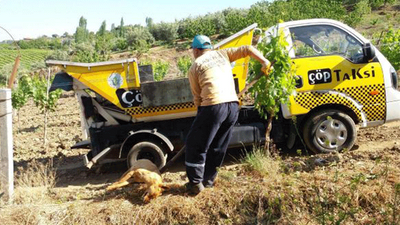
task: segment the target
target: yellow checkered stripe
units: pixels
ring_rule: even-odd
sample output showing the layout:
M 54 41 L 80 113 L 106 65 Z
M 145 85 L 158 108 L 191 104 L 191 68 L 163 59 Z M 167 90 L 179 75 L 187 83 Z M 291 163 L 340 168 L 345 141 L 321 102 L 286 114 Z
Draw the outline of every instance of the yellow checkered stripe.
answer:
M 191 109 L 195 110 L 195 106 L 193 102 L 188 102 L 186 103 L 182 103 L 170 105 L 154 107 L 146 107 L 146 108 L 141 106 L 135 107 L 133 107 L 125 109 L 126 114 L 128 114 L 134 116 L 138 116 L 142 115 L 143 116 L 164 115 L 170 113 L 182 112 L 191 111 L 190 109 Z
M 362 105 L 362 109 L 366 115 L 368 121 L 384 120 L 386 116 L 385 91 L 384 84 L 379 84 L 377 85 L 368 85 L 355 87 L 343 88 L 336 89 L 335 91 L 339 92 L 344 93 L 352 98 Z M 321 105 L 330 104 L 339 104 L 347 106 L 355 112 L 358 118 L 362 121 L 360 110 L 348 99 L 337 94 L 324 93 L 318 92 L 306 92 L 304 93 L 299 93 L 294 99 L 296 103 L 309 110 Z M 377 92 L 378 94 L 372 96 L 371 92 Z
M 385 89 L 384 84 L 376 84 L 374 85 L 366 85 L 357 87 L 353 87 L 345 88 L 338 89 L 338 91 L 345 93 L 350 96 L 357 101 L 363 106 L 362 110 L 366 113 L 367 119 L 369 121 L 374 121 L 385 120 L 386 116 L 386 100 Z M 372 95 L 371 92 L 377 92 L 377 95 Z
M 324 93 L 318 92 L 305 92 L 307 93 L 302 93 L 298 94 L 295 98 L 296 103 L 309 110 L 310 110 L 316 107 L 327 104 L 339 104 L 344 105 L 352 109 L 356 114 L 358 118 L 362 121 L 361 113 L 353 103 L 349 100 L 348 99 L 337 94 Z

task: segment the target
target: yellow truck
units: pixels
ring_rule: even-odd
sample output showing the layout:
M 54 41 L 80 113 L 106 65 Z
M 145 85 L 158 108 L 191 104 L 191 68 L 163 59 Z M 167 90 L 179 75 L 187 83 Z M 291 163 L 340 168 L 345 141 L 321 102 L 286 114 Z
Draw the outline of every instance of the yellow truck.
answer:
M 278 24 L 278 29 L 284 31 L 289 44 L 288 49 L 297 69 L 297 90 L 290 96 L 290 105 L 281 105 L 281 113 L 274 122 L 273 139 L 277 142 L 285 143 L 289 148 L 294 146 L 297 134 L 292 118 L 297 117 L 296 125 L 308 148 L 315 152 L 339 151 L 353 146 L 356 138 L 356 125 L 363 127 L 379 125 L 389 121 L 400 119 L 400 94 L 396 72 L 385 57 L 361 35 L 351 28 L 339 22 L 326 19 L 311 19 Z M 61 71 L 56 74 L 51 90 L 61 88 L 67 91 L 74 90 L 81 108 L 81 120 L 83 135 L 87 139 L 74 147 L 90 147 L 91 151 L 84 157 L 87 167 L 106 159 L 119 160 L 127 160 L 128 166 L 137 159 L 146 158 L 151 160 L 160 168 L 164 166 L 169 156 L 181 148 L 196 112 L 187 78 L 154 82 L 151 66 L 139 65 L 135 58 L 117 61 L 94 63 L 82 63 L 55 61 L 47 61 L 47 65 L 58 66 Z M 234 128 L 230 147 L 248 146 L 264 141 L 265 122 L 251 106 L 242 105 L 238 121 Z M 252 44 L 254 31 L 258 24 L 253 24 L 215 45 L 214 49 L 219 49 Z M 245 87 L 248 69 L 249 57 L 231 63 L 237 94 Z M 275 35 L 277 28 L 273 27 L 266 31 L 268 35 Z

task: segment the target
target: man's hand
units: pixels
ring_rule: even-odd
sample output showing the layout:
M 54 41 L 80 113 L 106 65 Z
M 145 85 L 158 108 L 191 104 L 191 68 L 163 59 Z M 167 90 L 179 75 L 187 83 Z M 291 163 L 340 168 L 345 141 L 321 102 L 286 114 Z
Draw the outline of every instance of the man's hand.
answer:
M 268 76 L 268 73 L 269 75 L 271 69 L 270 66 L 271 68 L 271 63 L 267 60 L 263 62 L 262 65 L 261 71 L 266 75 L 264 76 Z

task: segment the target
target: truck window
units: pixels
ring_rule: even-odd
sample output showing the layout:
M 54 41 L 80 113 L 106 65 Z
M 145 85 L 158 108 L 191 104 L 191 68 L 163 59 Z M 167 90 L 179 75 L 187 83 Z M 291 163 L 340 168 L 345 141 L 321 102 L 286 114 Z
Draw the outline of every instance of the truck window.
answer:
M 363 58 L 362 44 L 346 32 L 338 28 L 332 26 L 324 25 L 314 25 L 310 26 L 306 26 L 290 28 L 290 31 L 292 35 L 296 57 L 310 57 L 328 55 L 340 55 L 351 61 L 355 63 L 361 62 Z

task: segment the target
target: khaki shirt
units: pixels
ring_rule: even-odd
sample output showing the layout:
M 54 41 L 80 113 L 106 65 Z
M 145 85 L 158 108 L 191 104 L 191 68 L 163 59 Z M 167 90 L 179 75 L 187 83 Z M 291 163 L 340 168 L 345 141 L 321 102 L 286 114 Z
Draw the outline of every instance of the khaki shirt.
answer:
M 249 46 L 242 46 L 238 48 L 231 48 L 219 50 L 214 50 L 207 52 L 196 59 L 189 70 L 188 76 L 194 100 L 194 104 L 197 106 L 206 106 L 235 101 L 238 102 L 237 93 L 236 94 L 232 71 L 231 62 L 232 62 L 250 55 Z

